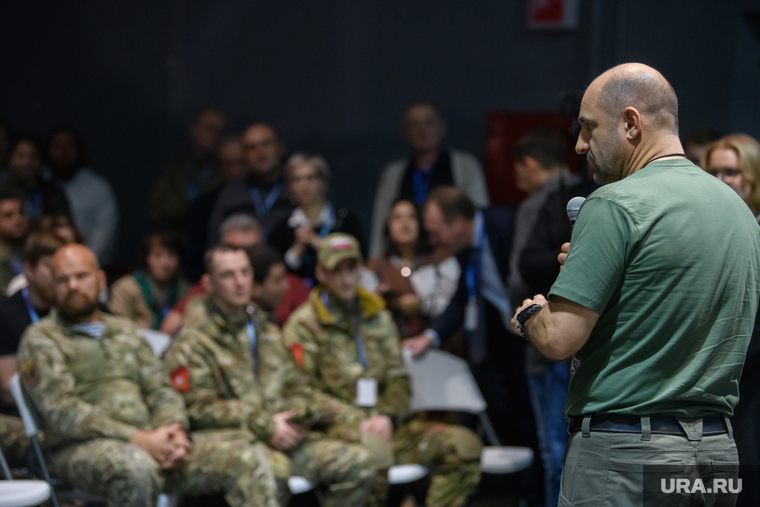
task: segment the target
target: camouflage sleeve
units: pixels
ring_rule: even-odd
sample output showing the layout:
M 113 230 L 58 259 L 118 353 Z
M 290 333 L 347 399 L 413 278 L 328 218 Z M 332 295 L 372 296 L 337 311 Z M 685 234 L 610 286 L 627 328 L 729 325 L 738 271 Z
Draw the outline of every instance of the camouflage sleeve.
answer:
M 130 441 L 137 428 L 100 414 L 92 405 L 80 399 L 75 390 L 75 379 L 67 365 L 63 353 L 55 341 L 44 333 L 41 323 L 28 328 L 21 341 L 17 355 L 17 362 L 23 385 L 44 421 L 44 425 L 68 440 L 83 441 L 98 438 L 109 438 Z
M 321 391 L 319 385 L 317 373 L 318 369 L 316 362 L 318 347 L 313 326 L 309 326 L 307 321 L 296 318 L 289 320 L 283 330 L 283 351 L 291 350 L 287 361 L 291 374 L 287 377 L 298 379 L 293 385 L 297 385 L 300 391 L 298 396 L 288 401 L 292 403 L 301 403 L 304 407 L 304 413 L 312 425 L 320 425 L 344 428 L 346 432 L 358 438 L 358 426 L 367 416 L 364 410 Z M 344 440 L 355 440 L 353 438 L 344 438 Z M 297 410 L 301 409 L 297 406 L 293 406 Z
M 384 389 L 379 395 L 377 408 L 378 412 L 393 415 L 397 417 L 403 417 L 407 415 L 411 396 L 410 380 L 401 354 L 400 341 L 397 328 L 389 312 L 385 310 L 378 315 L 381 326 L 388 331 L 382 334 L 385 338 L 384 349 L 387 355 L 387 366 Z
M 160 361 L 155 355 L 152 349 L 146 340 L 140 337 L 140 344 L 137 354 L 140 362 L 141 390 L 144 400 L 149 409 L 151 416 L 151 424 L 153 428 L 165 426 L 178 422 L 182 423 L 185 428 L 189 430 L 189 426 L 184 403 L 181 397 L 172 387 L 169 381 L 169 376 L 165 374 Z
M 164 369 L 170 375 L 173 387 L 183 395 L 191 428 L 195 430 L 231 428 L 249 429 L 261 440 L 268 441 L 274 430 L 274 423 L 271 413 L 253 405 L 250 401 L 237 398 L 222 398 L 212 364 L 200 346 L 194 345 L 198 342 L 194 335 L 194 331 L 185 329 L 176 337 L 164 355 Z

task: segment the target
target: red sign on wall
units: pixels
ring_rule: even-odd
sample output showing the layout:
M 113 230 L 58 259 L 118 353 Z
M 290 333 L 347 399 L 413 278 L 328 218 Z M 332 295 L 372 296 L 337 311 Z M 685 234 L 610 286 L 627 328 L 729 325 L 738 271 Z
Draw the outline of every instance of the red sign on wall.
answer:
M 527 13 L 527 22 L 529 28 L 538 29 L 574 29 L 578 27 L 579 19 L 579 0 L 528 0 Z

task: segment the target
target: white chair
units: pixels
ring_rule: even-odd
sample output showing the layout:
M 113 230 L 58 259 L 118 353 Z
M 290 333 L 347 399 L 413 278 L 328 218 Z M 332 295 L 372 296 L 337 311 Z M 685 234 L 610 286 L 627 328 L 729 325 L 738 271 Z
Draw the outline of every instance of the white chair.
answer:
M 409 349 L 404 349 L 403 358 L 410 376 L 412 397 L 410 404 L 410 412 L 425 411 L 460 411 L 478 415 L 487 441 L 491 446 L 484 448 L 481 457 L 481 472 L 499 474 L 513 473 L 528 468 L 532 463 L 534 458 L 532 449 L 525 447 L 501 446 L 498 438 L 486 413 L 487 405 L 467 364 L 463 359 L 438 350 L 428 350 L 420 356 L 412 357 Z
M 152 348 L 155 355 L 160 358 L 171 343 L 171 337 L 165 333 L 151 329 L 141 328 L 139 332 Z
M 22 507 L 38 505 L 46 501 L 51 496 L 51 489 L 49 484 L 43 481 L 35 480 L 14 480 L 0 447 L 0 466 L 7 480 L 0 482 L 0 507 Z

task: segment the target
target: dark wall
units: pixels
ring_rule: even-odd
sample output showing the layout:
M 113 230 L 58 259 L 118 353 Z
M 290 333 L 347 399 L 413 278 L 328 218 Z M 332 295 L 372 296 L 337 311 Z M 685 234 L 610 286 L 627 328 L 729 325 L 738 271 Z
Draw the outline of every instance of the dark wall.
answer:
M 235 131 L 258 119 L 278 125 L 290 149 L 321 151 L 333 165 L 335 200 L 358 211 L 368 225 L 375 180 L 384 164 L 405 152 L 398 135 L 401 111 L 408 101 L 425 96 L 440 103 L 450 126 L 448 144 L 483 155 L 485 116 L 488 110 L 557 111 L 562 91 L 582 90 L 592 77 L 617 62 L 637 60 L 656 66 L 670 80 L 680 97 L 682 133 L 698 126 L 712 125 L 725 132 L 743 130 L 759 137 L 760 75 L 758 42 L 747 27 L 736 1 L 581 1 L 581 26 L 573 31 L 529 31 L 525 26 L 525 0 L 427 1 L 294 0 L 288 1 L 47 2 L 6 0 L 0 10 L 0 114 L 21 130 L 43 131 L 62 120 L 79 126 L 90 148 L 94 167 L 114 182 L 122 211 L 122 262 L 134 261 L 139 240 L 149 226 L 145 205 L 146 192 L 163 164 L 188 150 L 187 126 L 197 108 L 212 104 L 225 111 Z

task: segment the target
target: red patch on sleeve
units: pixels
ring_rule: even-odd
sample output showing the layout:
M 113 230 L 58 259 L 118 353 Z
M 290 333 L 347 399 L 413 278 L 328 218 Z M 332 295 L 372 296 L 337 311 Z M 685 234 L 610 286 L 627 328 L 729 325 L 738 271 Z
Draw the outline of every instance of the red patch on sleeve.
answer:
M 296 363 L 299 369 L 303 369 L 304 365 L 304 356 L 303 347 L 301 343 L 293 343 L 290 348 Z
M 185 366 L 180 366 L 171 373 L 171 382 L 176 391 L 183 393 L 189 392 L 190 390 L 189 374 Z

